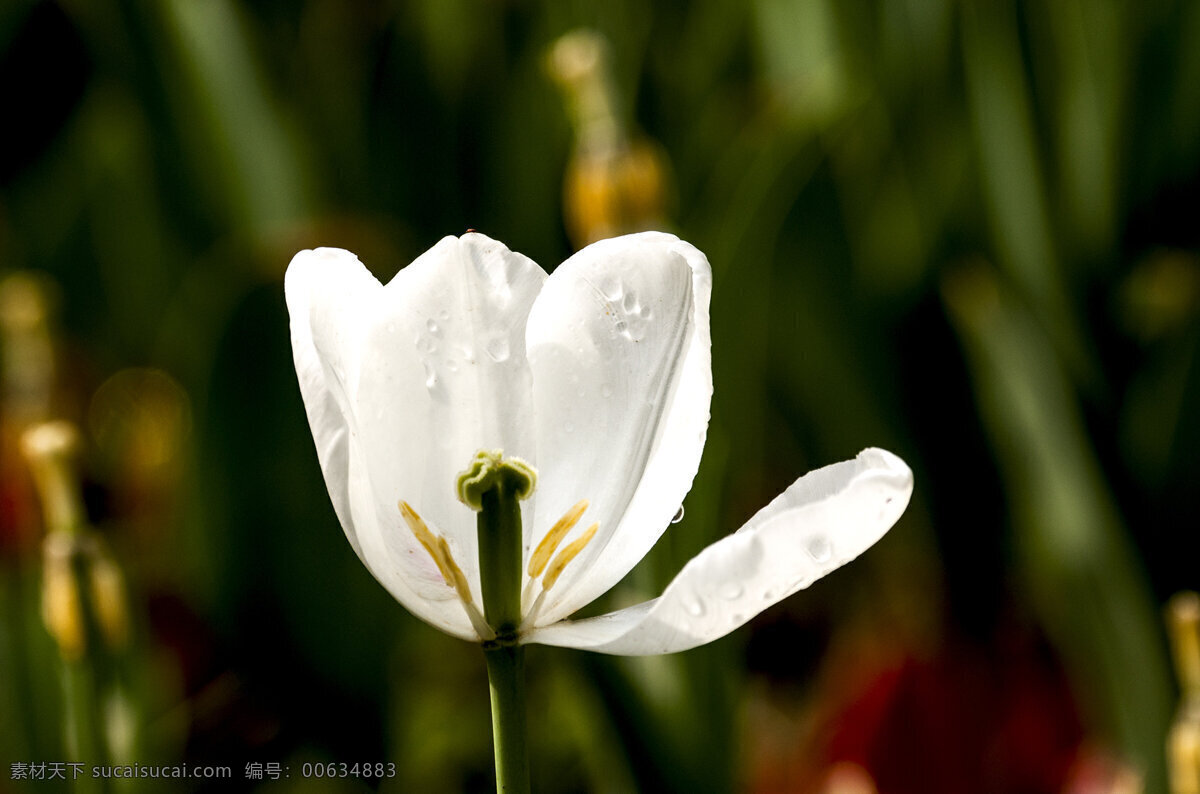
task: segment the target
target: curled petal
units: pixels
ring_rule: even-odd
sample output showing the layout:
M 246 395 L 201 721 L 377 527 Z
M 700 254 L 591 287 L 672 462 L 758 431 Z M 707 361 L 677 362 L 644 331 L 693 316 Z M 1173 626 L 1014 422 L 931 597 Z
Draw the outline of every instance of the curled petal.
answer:
M 912 472 L 899 457 L 880 449 L 866 449 L 853 460 L 824 467 L 801 478 L 733 534 L 709 546 L 689 562 L 658 599 L 602 616 L 574 622 L 566 621 L 530 632 L 525 641 L 623 655 L 649 655 L 681 651 L 718 639 L 748 621 L 753 616 L 858 556 L 883 536 L 905 510 L 912 490 Z

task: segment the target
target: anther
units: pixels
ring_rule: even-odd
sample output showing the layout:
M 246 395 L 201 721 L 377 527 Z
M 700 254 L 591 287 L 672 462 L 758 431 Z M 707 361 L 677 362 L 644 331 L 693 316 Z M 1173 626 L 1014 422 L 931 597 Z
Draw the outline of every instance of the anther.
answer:
M 598 522 L 592 524 L 584 533 L 562 549 L 549 567 L 542 581 L 543 590 L 547 591 L 551 589 L 567 565 L 585 548 L 595 535 L 599 526 Z
M 529 576 L 533 578 L 540 576 L 557 548 L 565 536 L 577 523 L 590 504 L 587 500 L 581 500 L 566 512 L 550 529 L 536 548 L 530 558 L 527 571 Z
M 401 500 L 398 505 L 402 516 L 412 533 L 429 554 L 437 566 L 445 582 L 449 586 L 456 587 L 453 571 L 447 561 L 449 554 L 448 547 L 443 557 L 443 548 L 439 541 L 445 542 L 433 534 L 424 521 L 407 502 Z
M 474 629 L 482 640 L 489 641 L 495 638 L 495 633 L 474 601 L 467 578 L 454 559 L 446 539 L 433 533 L 424 521 L 408 503 L 402 500 L 398 504 L 402 516 L 412 533 L 426 550 L 437 566 L 446 585 L 453 587 Z
M 438 537 L 438 548 L 443 563 L 450 573 L 450 580 L 446 582 L 454 587 L 461 600 L 466 603 L 474 602 L 470 591 L 468 582 L 463 572 L 454 560 L 449 548 L 448 543 L 444 537 Z

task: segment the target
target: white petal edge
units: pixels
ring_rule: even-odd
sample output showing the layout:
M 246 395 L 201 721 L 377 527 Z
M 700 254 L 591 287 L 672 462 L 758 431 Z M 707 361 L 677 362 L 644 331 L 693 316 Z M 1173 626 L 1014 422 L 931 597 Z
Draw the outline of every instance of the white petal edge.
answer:
M 654 545 L 678 509 L 696 474 L 705 442 L 712 391 L 709 320 L 711 269 L 703 253 L 669 233 L 647 232 L 596 242 L 569 258 L 550 275 L 530 314 L 527 341 L 533 378 L 539 466 L 535 524 L 530 539 L 535 546 L 554 521 L 581 498 L 592 502 L 577 531 L 598 520 L 597 536 L 570 565 L 548 597 L 534 624 L 547 625 L 567 616 L 615 585 Z
M 869 448 L 853 459 L 819 469 L 803 476 L 735 533 L 711 545 L 690 561 L 659 598 L 605 615 L 578 621 L 566 621 L 530 632 L 522 641 L 621 655 L 651 655 L 682 651 L 716 640 L 749 621 L 752 617 L 860 555 L 884 535 L 906 509 L 912 490 L 912 472 L 900 458 L 885 450 Z
M 327 377 L 326 368 L 314 344 L 311 321 L 312 297 L 332 289 L 356 294 L 380 286 L 353 254 L 340 249 L 323 248 L 301 251 L 294 256 L 285 274 L 285 296 L 290 316 L 290 330 L 294 362 L 307 417 L 317 450 L 318 459 L 335 512 L 354 551 L 363 560 L 363 553 L 351 515 L 348 492 L 350 431 L 347 420 L 345 391 L 335 378 Z M 345 331 L 358 337 L 362 329 L 352 330 L 349 322 Z

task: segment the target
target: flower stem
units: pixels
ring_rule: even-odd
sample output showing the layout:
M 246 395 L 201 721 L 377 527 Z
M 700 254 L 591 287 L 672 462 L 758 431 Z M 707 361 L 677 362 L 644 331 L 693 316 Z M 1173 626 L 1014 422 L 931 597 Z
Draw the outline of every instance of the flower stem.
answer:
M 476 511 L 481 589 L 485 618 L 496 636 L 482 643 L 489 677 L 497 784 L 497 791 L 512 794 L 527 794 L 531 788 L 526 741 L 526 717 L 524 687 L 524 651 L 518 635 L 521 620 L 522 568 L 524 546 L 520 501 L 529 497 L 536 485 L 536 470 L 519 458 L 505 458 L 501 450 L 480 450 L 457 479 L 456 488 L 460 501 Z
M 477 514 L 477 531 L 481 564 L 481 586 L 486 618 L 501 639 L 515 635 L 521 620 L 522 526 L 520 508 L 517 498 L 510 487 L 501 484 L 481 495 L 483 509 Z
M 517 644 L 490 644 L 483 647 L 489 676 L 497 786 L 497 791 L 507 794 L 524 794 L 530 791 L 530 777 L 526 738 L 526 717 L 524 687 L 524 647 Z

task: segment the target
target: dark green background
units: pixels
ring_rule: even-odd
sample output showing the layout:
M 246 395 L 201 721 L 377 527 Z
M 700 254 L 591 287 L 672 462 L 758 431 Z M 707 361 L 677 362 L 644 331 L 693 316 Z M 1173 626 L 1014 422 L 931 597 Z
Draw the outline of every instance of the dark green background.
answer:
M 0 12 L 0 270 L 40 270 L 56 282 L 63 413 L 90 428 L 89 509 L 127 573 L 136 640 L 123 664 L 141 726 L 140 760 L 230 763 L 280 761 L 296 776 L 302 761 L 395 761 L 391 791 L 486 790 L 492 775 L 485 678 L 479 652 L 412 619 L 369 577 L 342 536 L 324 490 L 291 365 L 281 277 L 293 252 L 319 244 L 353 249 L 384 280 L 443 236 L 475 227 L 550 268 L 571 253 L 560 199 L 574 134 L 562 97 L 542 66 L 547 48 L 565 32 L 586 25 L 608 36 L 621 123 L 660 144 L 670 167 L 670 229 L 705 251 L 713 264 L 714 403 L 709 443 L 685 516 L 615 597 L 652 596 L 694 552 L 739 524 L 802 472 L 877 444 L 904 456 L 917 476 L 914 502 L 895 530 L 866 557 L 711 647 L 668 659 L 616 660 L 545 648 L 530 653 L 535 790 L 715 791 L 756 788 L 759 706 L 774 703 L 795 717 L 797 747 L 817 746 L 810 715 L 828 712 L 831 652 L 864 646 L 863 668 L 934 670 L 914 707 L 933 728 L 907 759 L 888 759 L 888 731 L 880 727 L 879 780 L 905 780 L 904 765 L 990 754 L 922 698 L 973 701 L 988 689 L 1026 693 L 1023 663 L 1059 684 L 1031 697 L 1033 716 L 1146 771 L 1149 792 L 1163 790 L 1163 741 L 1175 693 L 1159 611 L 1173 591 L 1196 586 L 1194 486 L 1200 476 L 1197 349 L 1200 299 L 1200 4 L 1178 1 L 765 0 L 687 3 L 423 0 L 385 3 L 200 0 L 6 1 Z M 4 561 L 6 633 L 0 649 L 0 790 L 7 790 L 10 761 L 62 759 L 54 646 L 37 628 L 37 553 L 26 549 Z M 162 369 L 183 389 L 187 421 L 166 474 L 139 484 L 86 417 L 100 383 L 127 367 Z M 982 699 L 968 718 L 980 732 L 1002 718 Z M 1003 790 L 980 761 L 976 791 Z

